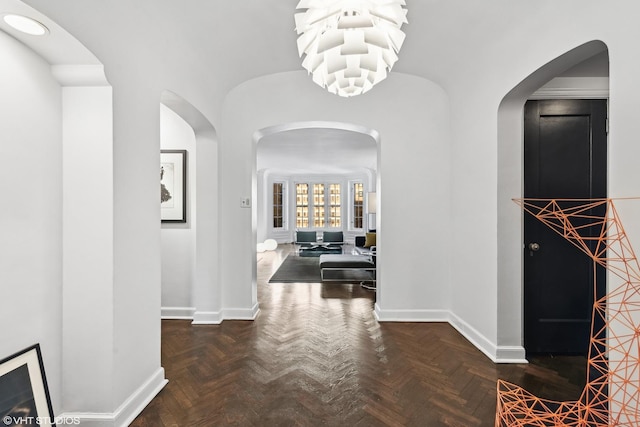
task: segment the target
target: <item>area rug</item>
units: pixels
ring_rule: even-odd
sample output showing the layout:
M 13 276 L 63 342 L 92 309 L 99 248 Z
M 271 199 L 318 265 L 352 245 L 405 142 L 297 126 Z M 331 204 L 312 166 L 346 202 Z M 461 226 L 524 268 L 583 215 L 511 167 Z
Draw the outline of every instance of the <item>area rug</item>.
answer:
M 294 255 L 289 255 L 282 263 L 278 270 L 273 275 L 269 280 L 269 283 L 293 283 L 297 282 L 306 283 L 321 283 L 321 277 L 318 257 L 301 257 Z
M 269 280 L 269 283 L 322 283 L 318 257 L 304 257 L 293 255 L 288 255 L 279 268 L 272 276 Z M 332 282 L 343 282 L 358 283 L 362 281 L 371 281 L 371 273 L 366 271 L 350 270 L 344 271 L 327 271 L 324 278 Z

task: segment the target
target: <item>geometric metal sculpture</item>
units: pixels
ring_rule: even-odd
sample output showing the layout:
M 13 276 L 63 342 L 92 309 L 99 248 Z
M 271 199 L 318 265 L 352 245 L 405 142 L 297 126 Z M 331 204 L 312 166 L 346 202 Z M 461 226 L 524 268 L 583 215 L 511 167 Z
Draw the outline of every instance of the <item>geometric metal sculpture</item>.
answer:
M 522 208 L 569 241 L 594 261 L 608 270 L 608 293 L 594 302 L 587 372 L 587 383 L 578 401 L 558 402 L 537 397 L 516 385 L 500 380 L 497 385 L 497 405 L 495 427 L 554 426 L 622 426 L 635 427 L 640 425 L 640 266 L 618 216 L 613 199 L 516 199 Z

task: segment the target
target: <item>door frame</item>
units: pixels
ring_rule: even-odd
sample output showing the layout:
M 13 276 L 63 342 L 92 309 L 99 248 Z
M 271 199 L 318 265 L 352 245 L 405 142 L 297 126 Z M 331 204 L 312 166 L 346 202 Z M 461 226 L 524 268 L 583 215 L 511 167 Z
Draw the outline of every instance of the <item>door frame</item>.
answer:
M 609 108 L 608 98 L 593 98 L 585 95 L 579 98 L 569 98 L 565 97 L 552 99 L 547 98 L 543 99 L 527 100 L 539 103 L 535 108 L 539 111 L 534 116 L 544 115 L 541 110 L 545 111 L 549 114 L 553 115 L 557 114 L 567 117 L 589 113 L 591 117 L 602 118 L 603 112 L 605 121 L 608 124 Z M 591 124 L 589 127 L 592 135 L 598 134 L 601 138 L 604 132 L 604 145 L 598 145 L 598 150 L 594 149 L 595 144 L 592 144 L 590 152 L 591 161 L 594 168 L 592 171 L 599 171 L 602 173 L 596 173 L 590 183 L 598 183 L 597 188 L 591 190 L 599 193 L 604 190 L 604 195 L 595 197 L 601 198 L 608 196 L 608 144 L 609 140 L 608 133 L 608 127 L 605 123 L 604 129 L 601 120 L 595 125 Z M 527 274 L 527 253 L 526 246 L 531 240 L 531 236 L 527 237 L 527 231 L 532 232 L 539 227 L 545 229 L 547 228 L 529 215 L 523 212 L 522 229 L 523 240 L 522 261 L 523 276 L 522 277 L 522 290 L 523 294 L 522 305 L 523 326 L 522 339 L 523 345 L 527 354 L 536 354 L 537 352 L 525 346 L 527 339 L 526 331 L 527 317 L 527 308 L 531 309 L 533 305 L 527 305 L 525 288 L 533 286 L 530 282 L 527 286 L 527 279 L 532 279 Z M 606 294 L 607 282 L 606 271 L 600 266 L 593 265 L 589 268 L 590 274 L 597 274 L 591 280 L 597 280 L 597 295 L 590 297 L 598 299 Z M 525 164 L 525 157 L 527 136 L 525 127 L 523 131 L 523 164 Z M 527 178 L 527 169 L 525 165 L 522 172 L 523 195 L 525 191 L 525 185 Z M 595 161 L 593 156 L 596 152 L 600 155 L 604 155 L 604 170 L 600 161 Z M 590 351 L 589 338 L 587 335 L 585 352 Z M 569 102 L 569 104 L 555 104 L 554 101 L 561 101 Z M 562 111 L 563 112 L 555 111 L 558 107 L 561 111 L 569 108 L 571 112 Z M 588 308 L 589 313 L 588 317 L 591 318 L 592 307 Z M 530 135 L 535 139 L 535 130 L 531 129 L 534 134 Z M 560 269 L 567 273 L 566 266 Z M 550 233 L 553 234 L 549 229 L 542 234 Z M 580 104 L 574 103 L 574 101 L 584 101 Z M 531 179 L 536 180 L 536 176 L 530 176 Z M 585 255 L 579 255 L 576 251 L 576 256 L 582 257 Z M 584 259 L 585 265 L 587 261 L 586 255 Z M 594 326 L 590 323 L 589 329 Z M 602 139 L 597 140 L 602 144 Z M 543 198 L 548 195 L 540 195 Z M 552 105 L 546 104 L 551 101 Z M 604 105 L 600 102 L 604 100 Z M 595 167 L 596 163 L 600 166 Z M 598 102 L 596 104 L 590 101 Z M 574 292 L 570 295 L 576 295 Z M 591 140 L 595 140 L 592 136 Z M 529 187 L 529 191 L 533 190 Z M 531 228 L 527 228 L 528 224 Z M 554 236 L 547 236 L 551 238 Z
M 522 253 L 523 238 L 522 213 L 512 200 L 523 196 L 523 135 L 524 123 L 523 116 L 524 104 L 534 93 L 548 82 L 568 69 L 591 57 L 608 50 L 607 44 L 598 40 L 591 40 L 569 50 L 536 69 L 531 67 L 534 71 L 506 93 L 499 105 L 497 117 L 497 185 L 496 192 L 497 240 L 496 339 L 493 351 L 495 355 L 494 360 L 500 363 L 527 363 L 523 345 L 523 276 Z M 610 99 L 608 91 L 602 91 L 598 94 L 573 91 L 572 98 Z M 566 97 L 566 94 L 558 94 L 558 97 Z

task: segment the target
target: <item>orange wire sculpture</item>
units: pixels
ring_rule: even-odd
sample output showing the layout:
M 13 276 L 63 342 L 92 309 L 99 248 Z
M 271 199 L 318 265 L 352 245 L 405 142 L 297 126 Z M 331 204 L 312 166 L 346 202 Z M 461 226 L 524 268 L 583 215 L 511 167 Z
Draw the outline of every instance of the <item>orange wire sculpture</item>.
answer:
M 592 321 L 586 385 L 578 401 L 559 402 L 539 398 L 516 385 L 500 380 L 497 385 L 496 427 L 553 426 L 574 426 L 587 427 L 622 426 L 635 427 L 640 425 L 640 266 L 618 216 L 613 199 L 570 200 L 566 199 L 517 199 L 516 203 L 585 253 L 597 264 L 601 265 L 609 271 L 607 295 L 595 301 L 592 313 Z

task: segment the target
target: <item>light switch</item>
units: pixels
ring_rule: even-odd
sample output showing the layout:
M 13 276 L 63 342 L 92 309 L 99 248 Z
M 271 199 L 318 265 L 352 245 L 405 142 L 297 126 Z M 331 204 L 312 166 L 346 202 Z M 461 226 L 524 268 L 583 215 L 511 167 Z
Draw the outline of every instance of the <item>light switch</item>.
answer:
M 243 208 L 247 208 L 251 207 L 251 205 L 250 198 L 241 198 L 241 207 Z

